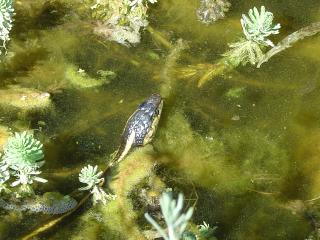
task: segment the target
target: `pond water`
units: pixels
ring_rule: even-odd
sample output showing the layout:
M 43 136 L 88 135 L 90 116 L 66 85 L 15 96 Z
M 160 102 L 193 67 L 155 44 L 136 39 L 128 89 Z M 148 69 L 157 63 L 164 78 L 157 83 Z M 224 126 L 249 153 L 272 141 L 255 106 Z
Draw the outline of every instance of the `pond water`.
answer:
M 55 224 L 60 215 L 47 215 L 39 213 L 0 210 L 0 239 L 153 239 L 156 234 L 144 217 L 145 211 L 160 219 L 158 198 L 165 189 L 170 188 L 175 194 L 182 192 L 185 197 L 185 208 L 193 206 L 195 211 L 187 228 L 196 231 L 196 226 L 204 222 L 217 227 L 213 236 L 205 239 L 263 240 L 276 239 L 320 239 L 320 134 L 320 59 L 319 34 L 304 39 L 269 60 L 259 68 L 249 65 L 238 67 L 199 83 L 209 69 L 222 58 L 222 54 L 229 50 L 228 44 L 237 41 L 242 35 L 240 20 L 242 13 L 247 13 L 250 8 L 264 6 L 275 15 L 274 22 L 281 24 L 280 33 L 271 38 L 276 43 L 291 33 L 320 20 L 320 2 L 316 0 L 230 1 L 231 6 L 225 17 L 211 24 L 204 24 L 197 19 L 196 11 L 200 5 L 200 0 L 160 0 L 154 4 L 149 4 L 148 15 L 149 26 L 141 32 L 141 42 L 135 46 L 129 47 L 106 39 L 93 33 L 93 21 L 89 17 L 83 1 L 38 1 L 15 1 L 15 19 L 6 55 L 2 57 L 0 68 L 0 147 L 5 142 L 9 132 L 34 131 L 34 136 L 44 144 L 45 164 L 40 175 L 49 181 L 45 184 L 35 182 L 32 186 L 37 196 L 49 192 L 59 192 L 66 195 L 79 188 L 78 174 L 85 165 L 98 165 L 103 169 L 119 146 L 121 134 L 128 118 L 140 104 L 153 93 L 160 93 L 164 99 L 163 111 L 155 137 L 150 145 L 133 150 L 117 169 L 110 174 L 104 190 L 113 192 L 118 198 L 107 203 L 92 206 L 90 198 L 79 210 Z M 24 96 L 36 99 L 21 106 L 15 106 L 13 102 L 22 98 L 15 93 L 24 88 Z M 30 95 L 25 89 L 33 89 Z

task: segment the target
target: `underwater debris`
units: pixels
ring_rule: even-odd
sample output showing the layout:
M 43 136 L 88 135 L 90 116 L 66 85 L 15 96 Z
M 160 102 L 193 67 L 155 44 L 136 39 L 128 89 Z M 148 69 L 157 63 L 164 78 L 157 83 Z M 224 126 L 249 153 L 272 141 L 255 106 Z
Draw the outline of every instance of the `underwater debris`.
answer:
M 317 23 L 312 23 L 311 25 L 302 28 L 289 35 L 282 40 L 275 46 L 262 56 L 257 65 L 257 68 L 260 68 L 261 65 L 266 62 L 272 57 L 282 51 L 290 47 L 295 43 L 300 40 L 304 39 L 306 37 L 312 36 L 320 32 L 320 22 L 315 22 Z
M 225 17 L 225 13 L 228 12 L 231 5 L 228 1 L 229 0 L 201 0 L 200 3 L 201 4 L 199 8 L 196 13 L 199 20 L 200 21 L 206 24 L 209 24 Z
M 110 0 L 112 1 L 101 0 L 95 1 L 89 0 L 88 3 L 91 9 L 92 13 L 92 17 L 97 21 L 94 30 L 95 33 L 102 36 L 108 40 L 117 42 L 128 47 L 131 45 L 134 45 L 140 42 L 140 31 L 148 25 L 147 16 L 148 3 L 154 4 L 157 0 L 134 0 L 130 1 L 122 0 Z
M 4 200 L 0 198 L 0 207 L 6 210 L 21 211 L 29 211 L 33 213 L 41 213 L 53 215 L 57 214 L 61 214 L 69 211 L 77 206 L 77 201 L 71 197 L 67 195 L 65 196 L 57 192 L 48 192 L 41 196 L 37 196 L 34 198 L 28 199 L 24 199 L 22 203 L 9 202 Z
M 191 206 L 186 213 L 181 213 L 183 206 L 183 202 L 184 198 L 182 193 L 179 194 L 177 200 L 174 200 L 171 192 L 164 192 L 161 197 L 160 200 L 161 211 L 166 223 L 167 227 L 167 232 L 147 213 L 145 215 L 146 218 L 153 226 L 165 240 L 179 240 L 181 237 L 193 213 L 193 209 Z
M 13 26 L 13 17 L 15 13 L 14 12 L 13 1 L 11 0 L 0 0 L 0 43 L 2 44 L 0 47 L 0 55 L 2 54 L 2 50 L 3 48 L 6 54 L 6 45 L 9 40 L 10 40 L 10 36 L 9 35 L 11 30 Z

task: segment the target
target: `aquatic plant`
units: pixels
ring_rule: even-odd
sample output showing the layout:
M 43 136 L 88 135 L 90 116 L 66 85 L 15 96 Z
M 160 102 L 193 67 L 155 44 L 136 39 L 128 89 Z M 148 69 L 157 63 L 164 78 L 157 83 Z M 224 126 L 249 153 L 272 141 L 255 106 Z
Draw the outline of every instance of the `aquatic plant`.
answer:
M 15 168 L 31 167 L 36 167 L 36 168 L 40 167 L 44 164 L 44 160 L 43 145 L 37 140 L 32 136 L 34 135 L 25 131 L 21 133 L 16 132 L 13 136 L 9 138 L 4 146 L 4 152 L 3 161 L 11 167 L 15 165 Z
M 150 2 L 152 4 L 157 2 L 157 0 L 129 0 L 129 6 L 131 7 L 135 7 L 139 5 L 144 4 L 144 2 Z
M 160 199 L 160 203 L 161 211 L 166 223 L 167 227 L 167 233 L 147 212 L 144 217 L 150 222 L 162 237 L 166 240 L 176 240 L 180 239 L 193 213 L 193 209 L 191 206 L 186 213 L 181 213 L 183 206 L 183 202 L 184 198 L 182 192 L 178 196 L 178 200 L 174 200 L 171 192 L 164 192 Z
M 9 167 L 14 170 L 13 175 L 14 176 L 18 179 L 12 183 L 11 186 L 14 187 L 20 184 L 23 185 L 30 185 L 35 181 L 43 183 L 45 183 L 48 181 L 47 180 L 37 176 L 37 175 L 41 174 L 41 171 L 37 170 L 39 168 L 35 166 L 26 166 L 22 167 L 17 165 L 13 165 Z
M 193 232 L 189 231 L 184 231 L 181 236 L 181 240 L 197 240 L 197 237 Z
M 201 224 L 197 227 L 199 227 L 199 230 L 201 237 L 205 238 L 209 238 L 214 236 L 215 230 L 216 232 L 217 227 L 210 227 L 210 225 L 204 221 L 203 220 L 203 224 Z
M 6 169 L 5 174 L 8 174 L 7 170 L 10 170 L 12 176 L 14 176 L 18 179 L 12 183 L 11 186 L 16 186 L 20 184 L 25 185 L 29 185 L 36 181 L 44 183 L 48 181 L 37 176 L 42 173 L 38 169 L 44 164 L 44 160 L 43 145 L 37 140 L 32 136 L 34 135 L 25 131 L 21 133 L 16 132 L 13 136 L 9 137 L 7 141 L 4 146 L 4 154 L 3 158 L 2 169 Z
M 209 24 L 218 20 L 225 17 L 225 13 L 228 12 L 231 5 L 227 0 L 201 0 L 200 2 L 200 6 L 196 13 L 197 13 L 197 16 L 200 21 L 206 24 Z
M 79 181 L 82 183 L 87 184 L 87 186 L 79 188 L 79 190 L 83 191 L 85 190 L 89 190 L 93 189 L 96 185 L 98 185 L 104 181 L 104 179 L 103 178 L 99 178 L 101 177 L 103 173 L 102 171 L 98 172 L 98 167 L 97 165 L 94 167 L 90 165 L 87 166 L 82 168 L 82 169 L 79 175 Z
M 65 73 L 65 77 L 73 88 L 80 89 L 91 88 L 95 88 L 100 87 L 111 82 L 109 81 L 114 78 L 116 75 L 114 72 L 106 70 L 100 70 L 96 73 L 100 76 L 97 79 L 90 76 L 84 69 L 78 68 L 76 66 L 72 65 L 68 65 L 66 68 Z
M 178 39 L 176 43 L 170 50 L 170 52 L 167 57 L 163 69 L 160 74 L 161 79 L 163 82 L 160 88 L 160 92 L 161 96 L 165 98 L 169 98 L 170 95 L 174 95 L 172 93 L 176 88 L 174 87 L 175 83 L 175 78 L 171 76 L 172 70 L 184 50 L 188 48 L 188 44 L 184 41 L 182 39 Z
M 229 44 L 230 50 L 224 54 L 223 55 L 232 66 L 245 65 L 248 63 L 254 65 L 259 62 L 262 58 L 263 56 L 263 52 L 260 47 L 259 43 L 249 40 L 242 39 L 237 42 Z
M 2 44 L 0 47 L 0 56 L 2 53 L 1 48 L 5 50 L 6 53 L 6 45 L 9 40 L 10 40 L 10 36 L 9 35 L 11 30 L 13 26 L 13 20 L 14 12 L 13 1 L 11 0 L 0 0 L 0 41 Z
M 241 20 L 240 20 L 245 38 L 245 39 L 242 38 L 237 42 L 229 44 L 231 50 L 222 55 L 226 57 L 226 61 L 235 67 L 240 64 L 245 65 L 249 63 L 253 65 L 257 64 L 263 57 L 263 47 L 268 46 L 274 46 L 271 40 L 267 39 L 267 37 L 273 34 L 278 34 L 280 27 L 280 23 L 273 25 L 273 14 L 265 9 L 262 5 L 260 14 L 256 7 L 249 10 L 248 17 L 243 13 Z
M 240 65 L 245 65 L 249 63 L 254 66 L 263 59 L 265 47 L 273 46 L 272 40 L 268 39 L 269 35 L 279 34 L 280 24 L 273 24 L 273 14 L 267 10 L 262 5 L 260 13 L 256 7 L 249 10 L 248 16 L 243 14 L 240 21 L 242 26 L 244 37 L 242 37 L 236 42 L 228 44 L 231 49 L 223 54 L 222 53 L 223 58 L 218 60 L 215 64 L 200 64 L 188 66 L 187 68 L 182 68 L 182 76 L 179 76 L 180 78 L 191 77 L 199 73 L 203 74 L 198 81 L 198 87 L 203 86 L 208 81 L 219 75 L 223 75 L 227 72 L 231 71 Z
M 273 25 L 273 15 L 271 12 L 267 11 L 266 10 L 264 6 L 261 6 L 260 14 L 257 8 L 255 6 L 254 8 L 249 10 L 248 15 L 242 14 L 241 24 L 242 26 L 243 32 L 247 40 L 252 40 L 258 43 L 258 44 L 270 46 L 274 46 L 274 45 L 271 40 L 265 38 L 273 34 L 278 34 L 281 27 L 280 23 Z
M 114 200 L 115 196 L 111 194 L 107 194 L 102 188 L 101 186 L 98 186 L 104 182 L 104 178 L 99 178 L 103 175 L 103 171 L 98 171 L 98 167 L 97 165 L 94 167 L 90 165 L 89 165 L 85 167 L 84 167 L 79 174 L 79 182 L 87 184 L 87 186 L 79 188 L 80 191 L 90 190 L 93 195 L 93 201 L 95 205 L 98 202 L 103 202 L 101 203 L 106 204 L 108 200 Z
M 97 20 L 97 24 L 94 30 L 95 33 L 102 36 L 108 40 L 115 41 L 126 46 L 134 45 L 140 42 L 140 30 L 148 25 L 147 16 L 148 3 L 154 4 L 157 0 L 132 0 L 128 1 L 124 0 L 120 1 L 117 0 L 105 1 L 106 0 L 96 1 L 92 7 L 92 1 L 88 0 L 91 6 L 92 14 L 94 19 Z

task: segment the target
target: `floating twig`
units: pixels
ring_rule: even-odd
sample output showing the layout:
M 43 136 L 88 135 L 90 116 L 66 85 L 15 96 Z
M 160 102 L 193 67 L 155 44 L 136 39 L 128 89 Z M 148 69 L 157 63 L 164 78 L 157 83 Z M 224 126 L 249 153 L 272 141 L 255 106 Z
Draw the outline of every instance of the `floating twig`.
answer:
M 304 27 L 286 37 L 270 50 L 262 57 L 257 65 L 257 68 L 260 68 L 261 65 L 266 62 L 273 56 L 286 49 L 290 47 L 295 43 L 300 40 L 304 39 L 306 37 L 312 36 L 320 32 L 320 22 L 316 22 L 306 27 Z

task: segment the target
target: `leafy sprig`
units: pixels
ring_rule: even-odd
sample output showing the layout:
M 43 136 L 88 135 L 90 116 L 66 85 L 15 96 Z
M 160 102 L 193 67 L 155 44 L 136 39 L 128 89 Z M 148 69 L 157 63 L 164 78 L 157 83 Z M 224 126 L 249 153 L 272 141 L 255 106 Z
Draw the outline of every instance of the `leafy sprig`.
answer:
M 184 198 L 182 192 L 178 196 L 178 200 L 174 200 L 172 196 L 171 192 L 164 192 L 160 199 L 160 203 L 161 211 L 167 226 L 167 230 L 163 229 L 148 213 L 145 213 L 145 217 L 154 227 L 162 237 L 166 240 L 176 240 L 180 239 L 193 213 L 193 207 L 189 208 L 186 213 L 182 213 L 183 204 Z

